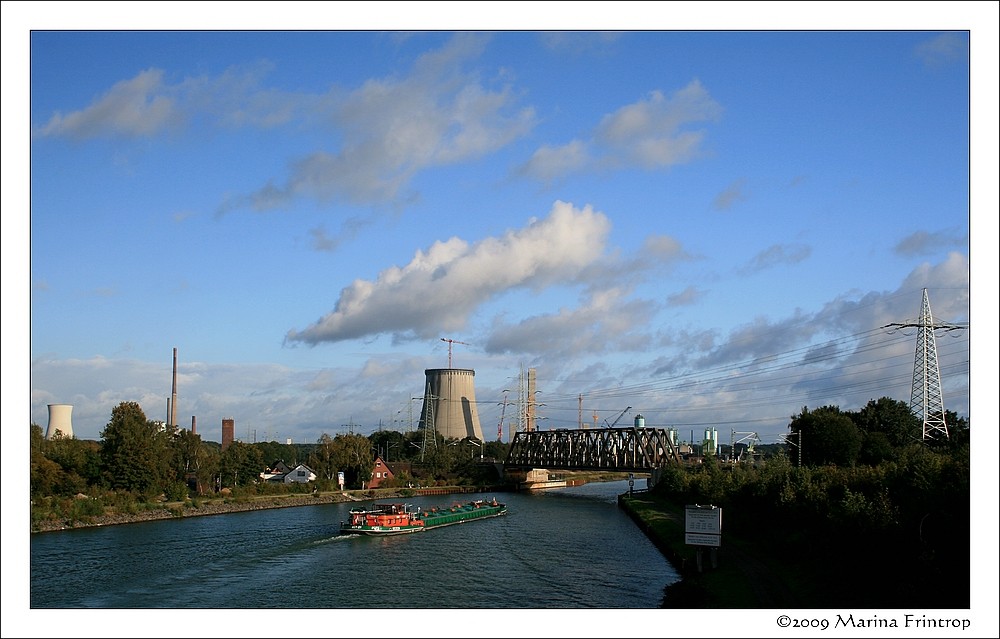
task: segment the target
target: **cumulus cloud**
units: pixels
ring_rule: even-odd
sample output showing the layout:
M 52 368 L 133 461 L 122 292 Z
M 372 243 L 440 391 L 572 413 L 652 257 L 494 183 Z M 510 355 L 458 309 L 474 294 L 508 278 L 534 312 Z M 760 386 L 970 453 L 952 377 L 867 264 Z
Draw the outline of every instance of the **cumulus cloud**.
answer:
M 653 91 L 646 98 L 625 106 L 603 117 L 589 140 L 575 140 L 562 146 L 548 146 L 540 148 L 520 169 L 521 174 L 546 182 L 585 170 L 611 170 L 633 167 L 651 170 L 660 169 L 692 161 L 703 154 L 704 131 L 691 129 L 694 124 L 716 120 L 721 116 L 722 108 L 708 93 L 699 81 L 695 80 L 667 98 L 661 91 Z
M 587 207 L 578 209 L 567 203 L 556 202 L 545 220 L 532 220 L 525 228 L 470 244 L 459 237 L 436 243 L 425 251 L 419 251 L 408 265 L 383 270 L 375 281 L 358 280 L 342 290 L 333 311 L 301 331 L 291 329 L 286 336 L 286 343 L 307 343 L 334 342 L 381 334 L 391 334 L 398 339 L 432 336 L 443 330 L 454 331 L 464 327 L 470 315 L 483 303 L 513 288 L 542 289 L 550 285 L 575 281 L 583 270 L 603 254 L 610 224 L 606 216 Z
M 546 400 L 553 411 L 561 393 L 575 422 L 577 394 L 586 394 L 588 413 L 599 395 L 646 411 L 666 407 L 663 419 L 672 426 L 747 422 L 748 428 L 783 432 L 792 413 L 804 406 L 838 405 L 851 411 L 880 396 L 910 397 L 916 331 L 883 329 L 889 324 L 915 320 L 919 316 L 922 289 L 927 287 L 936 321 L 966 323 L 970 315 L 969 258 L 953 252 L 944 262 L 919 265 L 894 291 L 846 292 L 833 298 L 821 307 L 783 317 L 754 317 L 725 333 L 714 327 L 665 327 L 658 343 L 650 343 L 658 304 L 634 298 L 630 289 L 613 287 L 580 297 L 579 302 L 516 323 L 494 319 L 490 341 L 483 341 L 488 357 L 478 373 L 497 367 L 516 370 L 516 356 L 544 363 Z M 304 370 L 275 365 L 198 363 L 183 358 L 178 366 L 181 415 L 197 415 L 198 430 L 207 440 L 220 441 L 221 418 L 236 417 L 237 437 L 249 436 L 252 427 L 259 442 L 266 436 L 312 443 L 323 433 L 339 433 L 350 419 L 361 419 L 368 433 L 379 420 L 406 420 L 408 400 L 419 391 L 428 359 L 393 352 L 366 359 L 363 364 Z M 77 360 L 45 356 L 32 358 L 31 420 L 45 428 L 47 403 L 73 403 L 74 432 L 81 438 L 96 439 L 119 401 L 138 401 L 150 419 L 165 419 L 170 385 L 169 359 L 153 363 L 97 357 Z M 969 331 L 959 331 L 937 341 L 947 408 L 969 415 Z M 499 397 L 510 382 L 494 379 L 495 386 L 481 385 L 477 376 L 479 398 Z M 694 298 L 698 292 L 688 289 L 672 298 Z M 625 360 L 614 355 L 615 349 L 626 353 Z M 524 235 L 530 226 L 507 237 Z

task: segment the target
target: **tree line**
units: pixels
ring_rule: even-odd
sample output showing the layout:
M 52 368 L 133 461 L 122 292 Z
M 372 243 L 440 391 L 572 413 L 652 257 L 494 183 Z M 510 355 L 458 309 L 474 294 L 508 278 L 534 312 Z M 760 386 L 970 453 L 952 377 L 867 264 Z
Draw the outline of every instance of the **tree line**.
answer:
M 734 544 L 733 538 L 797 577 L 796 586 L 808 601 L 829 601 L 831 605 L 876 608 L 963 608 L 970 603 L 971 520 L 973 508 L 970 489 L 970 436 L 968 420 L 946 412 L 948 438 L 923 439 L 921 422 L 903 402 L 881 397 L 857 411 L 844 411 L 835 405 L 803 410 L 790 419 L 787 448 L 760 464 L 727 465 L 711 457 L 698 466 L 666 468 L 652 492 L 667 503 L 713 505 L 723 509 L 723 548 Z
M 378 431 L 369 436 L 354 434 L 322 435 L 315 444 L 292 445 L 275 442 L 246 443 L 234 440 L 224 451 L 219 443 L 203 441 L 200 435 L 185 429 L 164 428 L 161 423 L 147 419 L 137 402 L 123 402 L 112 409 L 111 418 L 96 441 L 57 436 L 46 440 L 39 425 L 31 424 L 30 489 L 32 500 L 115 493 L 147 501 L 161 499 L 176 501 L 215 493 L 223 489 L 256 486 L 265 491 L 260 474 L 280 460 L 291 469 L 303 462 L 318 475 L 310 489 L 330 490 L 339 488 L 338 477 L 343 472 L 347 489 L 363 489 L 371 479 L 376 455 L 388 462 L 406 462 L 393 483 L 404 486 L 408 483 L 436 484 L 447 480 L 470 481 L 476 474 L 474 458 L 502 459 L 507 454 L 505 443 L 445 439 L 440 435 L 426 443 L 421 432 Z

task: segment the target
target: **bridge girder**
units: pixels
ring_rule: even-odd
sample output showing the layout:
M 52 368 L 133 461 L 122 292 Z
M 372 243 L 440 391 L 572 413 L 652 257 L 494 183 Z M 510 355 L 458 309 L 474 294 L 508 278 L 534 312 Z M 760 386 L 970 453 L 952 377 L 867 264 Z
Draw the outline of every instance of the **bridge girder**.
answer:
M 670 433 L 666 429 L 625 427 L 621 428 L 589 429 L 561 429 L 546 431 L 517 432 L 514 436 L 504 468 L 540 468 L 574 470 L 607 470 L 629 472 L 649 472 L 672 463 L 680 463 L 680 456 L 670 439 Z

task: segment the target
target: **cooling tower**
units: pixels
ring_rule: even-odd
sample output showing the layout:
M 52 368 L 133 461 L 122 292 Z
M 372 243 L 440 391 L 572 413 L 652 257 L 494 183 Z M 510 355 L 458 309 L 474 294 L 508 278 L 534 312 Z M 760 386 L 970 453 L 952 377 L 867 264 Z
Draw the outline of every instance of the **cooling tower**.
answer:
M 474 387 L 474 370 L 450 368 L 446 369 L 425 369 L 426 378 L 425 393 L 421 412 L 420 423 L 426 426 L 430 414 L 434 429 L 447 439 L 452 438 L 456 439 L 473 438 L 479 441 L 484 441 L 479 419 Z
M 72 419 L 71 420 L 73 406 L 69 404 L 49 404 L 48 409 L 49 421 L 46 433 L 46 439 L 51 439 L 57 435 L 57 433 L 64 437 L 73 438 Z

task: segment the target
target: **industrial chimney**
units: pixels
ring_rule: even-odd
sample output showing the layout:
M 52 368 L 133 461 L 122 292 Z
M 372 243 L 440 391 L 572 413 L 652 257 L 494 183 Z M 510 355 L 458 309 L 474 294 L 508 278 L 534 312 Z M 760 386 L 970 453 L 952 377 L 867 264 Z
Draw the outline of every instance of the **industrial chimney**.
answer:
M 72 412 L 73 406 L 69 404 L 49 404 L 48 409 L 49 421 L 46 433 L 46 439 L 51 439 L 59 435 L 63 437 L 70 438 L 74 437 L 72 426 Z
M 424 428 L 430 427 L 447 438 L 461 439 L 468 438 L 484 441 L 479 419 L 474 387 L 474 369 L 447 369 L 425 369 L 426 391 L 421 412 L 420 422 Z
M 176 429 L 177 425 L 176 419 L 177 411 L 177 348 L 173 347 L 173 354 L 172 379 L 172 387 L 170 408 L 169 415 L 169 422 L 168 426 L 172 429 Z
M 235 422 L 234 418 L 224 418 L 222 421 L 222 433 L 221 450 L 224 451 L 232 444 L 235 438 Z

